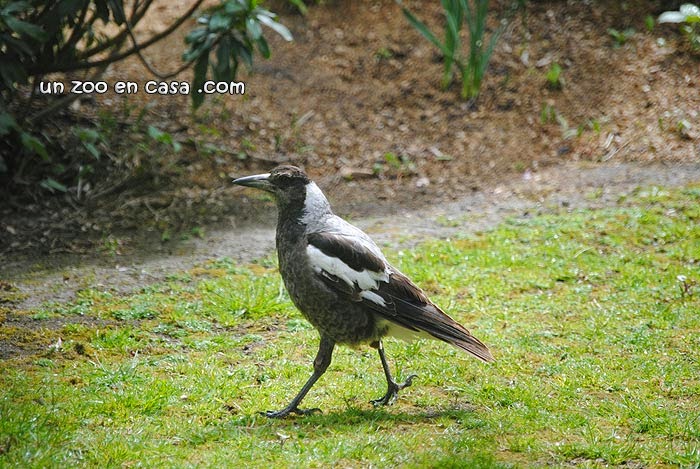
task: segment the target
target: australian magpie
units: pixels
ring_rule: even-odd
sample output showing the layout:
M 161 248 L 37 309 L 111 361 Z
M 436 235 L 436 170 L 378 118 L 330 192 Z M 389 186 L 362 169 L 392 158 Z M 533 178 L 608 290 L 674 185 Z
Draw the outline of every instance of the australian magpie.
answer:
M 423 291 L 387 261 L 377 245 L 362 231 L 334 214 L 328 201 L 317 185 L 299 168 L 283 164 L 268 173 L 234 179 L 234 184 L 262 189 L 275 195 L 278 211 L 276 242 L 281 276 L 294 304 L 320 333 L 320 346 L 313 364 L 313 374 L 285 409 L 265 412 L 268 417 L 285 417 L 291 413 L 307 414 L 320 409 L 300 409 L 298 405 L 329 365 L 336 344 L 356 345 L 366 343 L 378 350 L 388 387 L 386 395 L 371 402 L 377 405 L 392 404 L 400 390 L 410 385 L 415 375 L 398 384 L 392 377 L 382 344 L 382 337 L 393 336 L 402 338 L 425 337 L 438 339 L 453 345 L 486 362 L 494 360 L 488 348 L 465 328 L 432 303 Z

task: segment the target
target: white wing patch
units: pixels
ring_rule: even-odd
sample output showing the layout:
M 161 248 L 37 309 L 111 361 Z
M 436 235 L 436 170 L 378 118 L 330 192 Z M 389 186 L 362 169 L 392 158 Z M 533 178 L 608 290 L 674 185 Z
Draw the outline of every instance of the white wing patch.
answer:
M 316 273 L 320 273 L 324 271 L 341 279 L 353 288 L 356 284 L 362 290 L 361 294 L 370 295 L 362 297 L 379 304 L 380 299 L 383 304 L 383 299 L 375 293 L 367 291 L 378 288 L 378 281 L 389 282 L 389 273 L 385 271 L 383 272 L 376 272 L 367 270 L 357 271 L 350 267 L 341 260 L 335 257 L 327 255 L 313 245 L 308 245 L 306 251 L 312 267 Z
M 368 290 L 364 290 L 360 292 L 360 296 L 363 298 L 373 302 L 378 305 L 382 307 L 386 307 L 386 303 L 384 299 L 379 295 L 378 294 Z

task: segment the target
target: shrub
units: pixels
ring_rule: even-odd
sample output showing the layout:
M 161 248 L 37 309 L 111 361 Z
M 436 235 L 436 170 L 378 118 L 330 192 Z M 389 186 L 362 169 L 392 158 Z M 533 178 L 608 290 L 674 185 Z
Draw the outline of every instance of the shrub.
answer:
M 439 40 L 431 30 L 405 7 L 402 10 L 409 23 L 442 52 L 444 64 L 442 84 L 443 88 L 447 88 L 453 80 L 453 68 L 456 67 L 461 77 L 462 83 L 461 98 L 473 100 L 478 97 L 485 72 L 496 44 L 505 27 L 506 22 L 502 21 L 498 28 L 486 40 L 486 23 L 488 12 L 488 0 L 441 0 L 445 17 L 444 40 Z M 466 57 L 460 52 L 461 44 L 460 33 L 465 23 L 469 33 L 469 48 Z
M 66 107 L 80 95 L 74 94 L 47 96 L 37 93 L 37 85 L 47 76 L 60 73 L 90 72 L 85 81 L 96 82 L 108 65 L 137 54 L 152 74 L 163 81 L 193 65 L 195 73 L 191 89 L 196 91 L 209 74 L 216 80 L 234 80 L 240 61 L 251 67 L 255 49 L 266 59 L 271 54 L 261 26 L 267 26 L 290 41 L 292 37 L 287 28 L 277 22 L 274 14 L 260 7 L 258 0 L 224 0 L 199 16 L 200 26 L 187 36 L 188 49 L 183 56 L 183 64 L 165 74 L 155 70 L 142 54 L 144 50 L 171 34 L 201 7 L 203 0 L 193 0 L 187 10 L 163 31 L 139 42 L 132 32 L 155 1 L 126 2 L 122 0 L 61 0 L 50 2 L 39 0 L 0 1 L 0 151 L 0 175 L 17 179 L 25 168 L 32 167 L 29 159 L 45 165 L 51 163 L 52 151 L 42 133 L 42 121 Z M 94 159 L 99 157 L 95 139 L 82 132 L 80 139 L 83 146 Z M 205 95 L 194 92 L 190 95 L 195 108 L 202 103 Z M 48 182 L 44 187 L 61 191 L 64 185 Z

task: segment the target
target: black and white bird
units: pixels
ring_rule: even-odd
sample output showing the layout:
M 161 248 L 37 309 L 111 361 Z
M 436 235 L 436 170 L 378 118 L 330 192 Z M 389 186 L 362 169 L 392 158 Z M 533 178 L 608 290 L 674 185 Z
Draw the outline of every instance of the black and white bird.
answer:
M 366 343 L 378 350 L 388 386 L 386 395 L 371 402 L 377 405 L 392 404 L 400 390 L 410 385 L 415 374 L 399 384 L 392 377 L 382 344 L 382 337 L 391 336 L 407 339 L 422 337 L 438 339 L 453 345 L 486 362 L 494 360 L 489 349 L 466 329 L 442 311 L 407 277 L 389 263 L 375 243 L 362 231 L 334 214 L 328 201 L 317 185 L 298 167 L 282 165 L 268 173 L 234 179 L 234 184 L 261 189 L 274 194 L 278 210 L 276 241 L 281 276 L 294 304 L 320 333 L 320 346 L 313 364 L 313 374 L 289 404 L 283 410 L 266 412 L 267 417 L 285 417 L 291 413 L 306 414 L 319 409 L 300 409 L 299 404 L 329 365 L 336 344 L 356 345 Z

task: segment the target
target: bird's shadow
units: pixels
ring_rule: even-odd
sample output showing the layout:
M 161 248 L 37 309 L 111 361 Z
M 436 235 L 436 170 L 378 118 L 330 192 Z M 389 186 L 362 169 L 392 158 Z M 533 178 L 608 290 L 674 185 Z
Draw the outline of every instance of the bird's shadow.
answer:
M 475 407 L 464 403 L 451 406 L 422 408 L 418 407 L 410 408 L 387 407 L 365 408 L 349 406 L 343 410 L 335 410 L 331 409 L 303 416 L 293 415 L 280 419 L 267 417 L 259 412 L 253 414 L 241 415 L 236 420 L 239 425 L 249 427 L 276 425 L 281 426 L 289 426 L 330 427 L 337 428 L 343 426 L 353 427 L 359 425 L 371 423 L 416 424 L 425 423 L 437 419 L 447 419 L 462 423 L 468 422 L 472 425 L 479 426 L 476 416 Z

